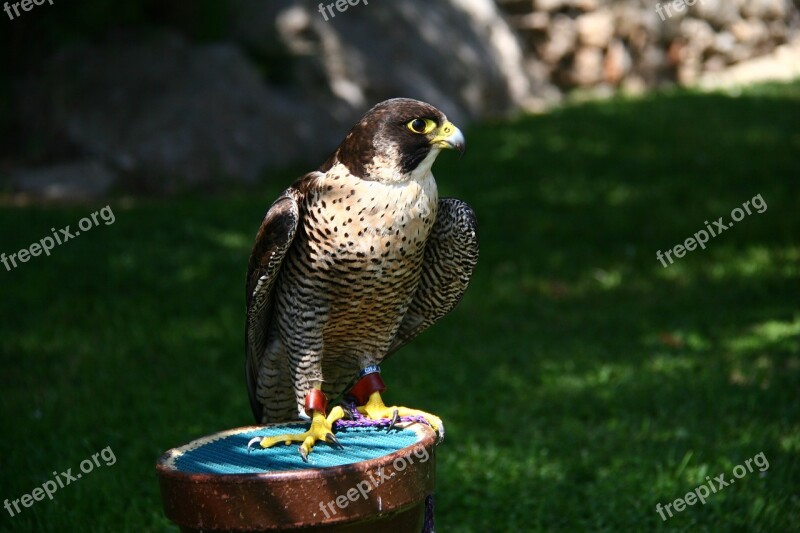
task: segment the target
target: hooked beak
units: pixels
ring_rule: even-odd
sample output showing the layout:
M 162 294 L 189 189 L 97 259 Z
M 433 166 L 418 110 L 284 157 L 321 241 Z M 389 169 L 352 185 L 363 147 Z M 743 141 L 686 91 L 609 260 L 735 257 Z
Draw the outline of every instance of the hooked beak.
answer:
M 458 151 L 463 156 L 465 149 L 465 139 L 463 133 L 455 125 L 448 121 L 439 128 L 431 141 L 431 145 L 446 149 L 453 149 Z

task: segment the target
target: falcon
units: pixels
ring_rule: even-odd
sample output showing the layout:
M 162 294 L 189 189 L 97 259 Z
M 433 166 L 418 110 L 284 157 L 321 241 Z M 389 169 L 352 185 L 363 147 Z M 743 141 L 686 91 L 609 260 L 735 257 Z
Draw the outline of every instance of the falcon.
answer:
M 444 429 L 440 418 L 420 410 L 385 405 L 381 395 L 386 388 L 380 374 L 380 363 L 456 307 L 468 285 L 478 258 L 477 224 L 473 210 L 461 200 L 439 197 L 431 167 L 443 148 L 465 152 L 464 134 L 436 108 L 418 100 L 395 98 L 375 105 L 352 129 L 328 160 L 318 169 L 298 179 L 272 204 L 259 228 L 251 254 L 246 283 L 246 379 L 252 411 L 258 423 L 311 419 L 309 431 L 250 441 L 266 448 L 281 443 L 300 442 L 299 452 L 305 461 L 317 440 L 341 448 L 332 430 L 335 421 L 348 415 L 340 405 L 328 410 L 328 400 L 348 393 L 355 401 L 358 411 L 372 420 L 422 415 L 442 437 Z

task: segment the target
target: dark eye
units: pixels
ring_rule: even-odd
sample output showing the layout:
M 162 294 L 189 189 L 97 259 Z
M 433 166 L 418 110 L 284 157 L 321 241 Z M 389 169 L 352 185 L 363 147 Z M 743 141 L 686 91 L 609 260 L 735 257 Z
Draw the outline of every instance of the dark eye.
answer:
M 411 121 L 407 123 L 407 127 L 413 132 L 419 134 L 425 134 L 429 133 L 436 127 L 436 123 L 432 120 L 428 119 L 423 119 L 419 118 Z
M 424 120 L 420 119 L 416 119 L 409 123 L 409 127 L 413 132 L 421 134 L 424 132 L 426 125 Z

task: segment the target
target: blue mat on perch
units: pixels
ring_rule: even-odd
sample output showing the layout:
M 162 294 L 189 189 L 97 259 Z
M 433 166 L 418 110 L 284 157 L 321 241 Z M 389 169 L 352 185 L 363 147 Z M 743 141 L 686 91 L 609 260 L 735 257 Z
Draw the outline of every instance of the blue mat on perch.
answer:
M 421 439 L 416 432 L 410 429 L 393 428 L 388 431 L 386 426 L 348 427 L 336 429 L 336 437 L 345 449 L 338 450 L 322 442 L 316 444 L 313 451 L 308 457 L 308 463 L 304 462 L 297 450 L 298 444 L 278 445 L 268 449 L 255 448 L 248 454 L 247 445 L 249 439 L 304 431 L 308 425 L 304 423 L 289 423 L 284 425 L 250 429 L 242 432 L 233 432 L 218 439 L 206 442 L 198 441 L 184 447 L 183 452 L 174 462 L 175 469 L 189 473 L 224 474 L 252 474 L 340 466 L 381 457 L 415 444 Z

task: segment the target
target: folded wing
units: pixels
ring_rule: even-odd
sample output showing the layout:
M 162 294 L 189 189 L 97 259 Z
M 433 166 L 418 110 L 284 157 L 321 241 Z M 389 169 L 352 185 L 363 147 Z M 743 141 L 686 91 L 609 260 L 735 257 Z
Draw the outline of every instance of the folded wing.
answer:
M 420 283 L 397 334 L 388 352 L 387 356 L 398 350 L 454 308 L 462 297 L 470 280 L 479 255 L 477 222 L 473 210 L 463 201 L 453 198 L 444 198 L 439 201 L 436 220 L 426 245 L 425 253 Z
M 301 219 L 300 205 L 304 196 L 297 188 L 293 187 L 284 192 L 273 204 L 268 211 L 259 229 L 249 262 L 246 286 L 247 317 L 245 334 L 246 352 L 246 377 L 251 407 L 257 420 L 261 420 L 263 408 L 257 398 L 257 381 L 260 364 L 268 342 L 268 327 L 274 311 L 274 289 L 282 263 L 292 243 Z

